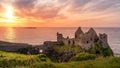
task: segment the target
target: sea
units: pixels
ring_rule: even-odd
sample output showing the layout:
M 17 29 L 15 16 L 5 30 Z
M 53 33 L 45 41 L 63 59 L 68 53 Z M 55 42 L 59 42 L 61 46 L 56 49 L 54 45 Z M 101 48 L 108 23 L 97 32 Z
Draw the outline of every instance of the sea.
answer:
M 74 34 L 77 29 L 77 27 L 13 27 L 15 28 L 11 27 L 0 27 L 0 41 L 14 42 L 17 43 L 26 43 L 34 45 L 39 45 L 43 44 L 44 41 L 56 41 L 56 37 L 57 39 L 56 34 L 57 32 L 62 33 L 64 37 L 70 36 L 68 37 L 73 38 L 74 36 Z M 109 27 L 107 28 L 99 27 L 95 28 L 97 27 L 94 28 L 98 35 L 100 34 L 98 33 L 106 33 L 108 36 L 108 42 L 113 51 L 116 56 L 120 56 L 120 28 L 113 28 Z M 84 27 L 81 29 L 85 32 L 86 32 L 91 28 L 87 27 Z

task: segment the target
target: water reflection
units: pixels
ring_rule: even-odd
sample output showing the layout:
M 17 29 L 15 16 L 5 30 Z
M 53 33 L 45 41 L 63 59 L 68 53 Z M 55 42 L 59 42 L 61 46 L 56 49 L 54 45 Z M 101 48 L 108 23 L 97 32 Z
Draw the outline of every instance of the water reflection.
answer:
M 10 27 L 6 29 L 6 36 L 5 36 L 7 41 L 11 42 L 15 42 L 15 36 L 16 38 L 14 28 Z

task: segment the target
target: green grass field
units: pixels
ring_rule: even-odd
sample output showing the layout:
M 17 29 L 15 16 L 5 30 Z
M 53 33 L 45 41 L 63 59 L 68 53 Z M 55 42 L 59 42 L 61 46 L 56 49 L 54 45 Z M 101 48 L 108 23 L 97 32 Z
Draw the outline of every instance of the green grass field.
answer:
M 0 67 L 7 67 L 12 68 L 18 66 L 24 66 L 22 67 L 27 66 L 28 66 L 34 63 L 45 62 L 50 62 L 49 58 L 46 56 L 42 54 L 36 55 L 27 55 L 14 53 L 8 52 L 0 51 Z
M 72 61 L 60 63 L 55 63 L 51 61 L 48 57 L 42 54 L 36 55 L 29 55 L 19 54 L 8 52 L 0 51 L 0 67 L 3 68 L 120 68 L 120 57 L 105 57 L 107 58 L 102 57 L 98 57 L 94 60 L 90 60 L 90 59 L 82 61 Z

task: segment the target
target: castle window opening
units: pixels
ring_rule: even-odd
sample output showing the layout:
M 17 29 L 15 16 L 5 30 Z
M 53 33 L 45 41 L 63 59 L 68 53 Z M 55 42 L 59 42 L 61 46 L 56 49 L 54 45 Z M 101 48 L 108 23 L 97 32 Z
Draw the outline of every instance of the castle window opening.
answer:
M 73 39 L 73 44 L 74 46 L 75 42 Z
M 89 39 L 92 41 L 92 38 Z
M 68 44 L 70 44 L 70 40 L 69 39 Z
M 87 40 L 87 45 L 89 43 Z

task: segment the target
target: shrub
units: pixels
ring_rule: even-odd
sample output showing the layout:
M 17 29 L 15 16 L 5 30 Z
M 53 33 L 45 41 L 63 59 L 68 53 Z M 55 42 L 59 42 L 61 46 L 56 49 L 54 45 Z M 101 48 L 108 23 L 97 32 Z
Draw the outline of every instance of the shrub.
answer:
M 41 61 L 44 62 L 49 61 L 49 59 L 46 55 L 42 54 L 39 55 L 34 58 L 39 62 Z
M 96 56 L 95 54 L 83 53 L 85 52 L 81 53 L 80 53 L 73 57 L 72 57 L 70 61 L 78 61 L 89 60 L 93 60 L 97 57 Z
M 99 42 L 97 43 L 92 47 L 88 50 L 88 52 L 93 54 L 102 55 L 105 57 L 109 56 L 113 56 L 113 52 L 111 48 L 110 47 L 104 48 L 102 46 Z

